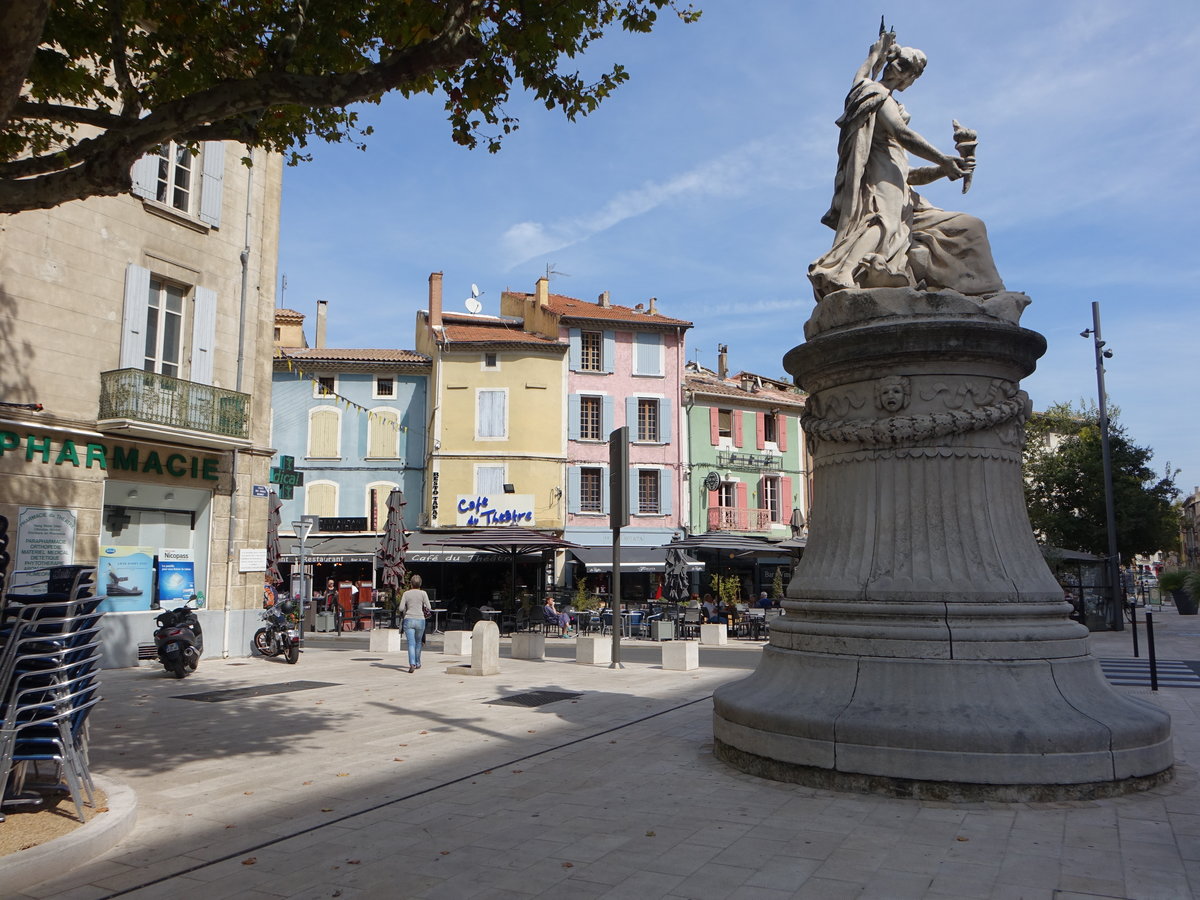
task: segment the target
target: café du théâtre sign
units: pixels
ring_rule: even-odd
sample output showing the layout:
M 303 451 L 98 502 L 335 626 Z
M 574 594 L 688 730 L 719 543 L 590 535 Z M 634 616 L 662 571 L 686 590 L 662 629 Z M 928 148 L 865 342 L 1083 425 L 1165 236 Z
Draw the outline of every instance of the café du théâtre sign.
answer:
M 520 494 L 501 494 L 497 496 L 459 495 L 457 499 L 456 514 L 456 522 L 458 526 L 478 527 L 518 525 L 527 527 L 535 524 L 534 509 L 534 495 Z

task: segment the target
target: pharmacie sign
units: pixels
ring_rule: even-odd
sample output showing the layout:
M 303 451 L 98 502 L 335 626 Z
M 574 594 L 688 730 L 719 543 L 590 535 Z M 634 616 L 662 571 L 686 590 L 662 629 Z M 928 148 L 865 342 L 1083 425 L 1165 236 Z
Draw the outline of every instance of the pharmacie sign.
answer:
M 80 443 L 67 439 L 55 444 L 49 436 L 32 433 L 21 434 L 11 431 L 0 431 L 0 458 L 19 458 L 26 462 L 77 468 L 96 468 L 106 471 L 164 475 L 175 478 L 208 481 L 218 481 L 218 459 L 175 452 L 168 453 L 140 448 L 94 442 Z

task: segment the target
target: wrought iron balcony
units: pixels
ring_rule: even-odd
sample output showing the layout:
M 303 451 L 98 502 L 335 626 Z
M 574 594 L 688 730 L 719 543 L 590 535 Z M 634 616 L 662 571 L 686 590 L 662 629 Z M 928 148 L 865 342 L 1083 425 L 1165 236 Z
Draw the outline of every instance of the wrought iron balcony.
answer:
M 748 469 L 775 470 L 782 470 L 783 464 L 783 457 L 778 455 L 731 451 L 719 451 L 718 456 L 718 465 L 722 467 Z
M 708 531 L 726 531 L 765 532 L 771 530 L 771 514 L 769 509 L 726 507 L 717 506 L 708 508 Z
M 117 429 L 158 435 L 185 434 L 214 446 L 239 446 L 249 442 L 250 395 L 177 378 L 133 369 L 122 369 L 102 373 L 98 425 L 105 430 Z

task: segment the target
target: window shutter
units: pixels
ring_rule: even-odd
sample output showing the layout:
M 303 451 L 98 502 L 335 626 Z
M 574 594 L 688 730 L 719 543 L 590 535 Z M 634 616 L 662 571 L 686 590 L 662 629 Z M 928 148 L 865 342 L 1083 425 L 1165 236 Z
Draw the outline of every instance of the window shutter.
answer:
M 717 446 L 719 442 L 719 430 L 720 410 L 716 407 L 710 407 L 710 441 L 713 446 Z
M 131 170 L 133 194 L 144 199 L 155 199 L 159 157 L 157 153 L 148 153 L 137 160 Z
M 670 470 L 665 468 L 660 470 L 659 487 L 660 514 L 667 516 L 673 515 L 673 503 L 672 474 Z
M 782 452 L 787 452 L 788 446 L 787 433 L 790 417 L 780 413 L 777 417 L 777 443 L 778 449 Z
M 146 349 L 145 331 L 146 327 L 151 274 L 149 270 L 131 263 L 127 266 L 125 284 L 124 311 L 119 367 L 142 369 L 144 365 Z
M 225 156 L 225 146 L 223 142 L 215 141 L 207 141 L 203 143 L 201 156 L 202 168 L 200 206 L 199 216 L 202 221 L 215 228 L 219 228 L 221 223 L 221 210 L 223 195 L 223 180 Z
M 744 510 L 749 508 L 748 501 L 748 484 L 743 481 L 735 483 L 736 508 Z
M 213 383 L 215 345 L 215 326 L 217 302 L 216 292 L 208 287 L 196 286 L 193 293 L 193 314 L 191 372 L 191 381 L 208 385 Z
M 628 510 L 632 514 L 637 514 L 641 512 L 639 502 L 639 493 L 640 469 L 631 469 L 630 473 L 629 484 Z
M 781 521 L 785 523 L 790 523 L 792 514 L 794 507 L 792 495 L 792 478 L 787 476 L 780 477 L 780 507 Z
M 743 411 L 735 409 L 731 411 L 731 418 L 733 445 L 739 448 L 743 446 Z
M 606 441 L 615 428 L 614 419 L 614 398 L 608 395 L 602 396 L 602 436 Z
M 765 421 L 766 413 L 759 411 L 754 412 L 756 433 L 756 443 L 757 449 L 761 450 L 765 448 Z
M 708 505 L 707 503 L 709 509 L 714 509 L 720 506 L 720 501 L 719 490 L 707 491 Z
M 615 333 L 610 331 L 606 331 L 602 333 L 602 371 L 609 374 L 615 372 Z
M 337 485 L 327 483 L 305 486 L 305 500 L 306 514 L 327 517 L 334 517 L 337 513 Z
M 581 510 L 581 471 L 579 466 L 569 466 L 567 471 L 568 479 L 568 503 L 567 507 L 569 513 L 579 513 Z
M 638 397 L 626 397 L 626 424 L 629 429 L 631 442 L 639 440 L 638 429 L 638 417 L 637 413 Z
M 338 458 L 339 454 L 338 428 L 340 420 L 337 410 L 329 409 L 320 409 L 310 412 L 310 418 L 308 456 L 314 458 Z
M 670 398 L 662 398 L 659 403 L 659 438 L 661 443 L 666 444 L 671 442 L 672 438 L 672 404 Z
M 610 487 L 609 468 L 606 466 L 600 468 L 601 474 L 601 513 L 608 514 L 610 510 Z
M 367 421 L 368 437 L 368 458 L 397 458 L 398 413 L 385 409 L 384 411 L 372 411 Z
M 577 328 L 570 328 L 568 331 L 569 355 L 569 369 L 572 371 L 579 371 L 582 363 L 581 329 Z
M 662 338 L 658 333 L 634 332 L 634 374 L 655 376 L 662 375 Z
M 577 394 L 568 394 L 568 439 L 579 441 L 581 434 L 581 397 Z

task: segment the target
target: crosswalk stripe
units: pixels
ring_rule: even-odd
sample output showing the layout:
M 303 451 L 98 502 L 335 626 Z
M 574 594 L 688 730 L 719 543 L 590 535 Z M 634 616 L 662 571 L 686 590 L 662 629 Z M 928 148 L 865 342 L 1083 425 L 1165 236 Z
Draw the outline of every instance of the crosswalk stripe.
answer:
M 1099 659 L 1102 670 L 1109 682 L 1118 686 L 1146 686 L 1150 684 L 1150 667 L 1148 659 Z M 1156 665 L 1159 687 L 1200 688 L 1200 677 L 1195 664 L 1177 660 L 1158 660 Z

